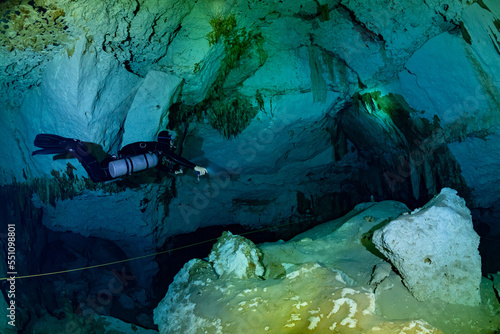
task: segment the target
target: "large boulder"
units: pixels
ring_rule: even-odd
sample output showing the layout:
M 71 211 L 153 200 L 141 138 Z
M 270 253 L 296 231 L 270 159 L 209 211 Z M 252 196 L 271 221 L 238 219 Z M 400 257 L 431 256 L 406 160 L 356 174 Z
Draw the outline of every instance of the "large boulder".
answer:
M 213 247 L 208 259 L 212 264 L 216 273 L 220 276 L 231 276 L 242 279 L 253 277 L 261 277 L 264 273 L 264 268 L 260 262 L 262 258 L 262 253 L 255 245 L 253 242 L 241 236 L 234 235 L 230 232 L 224 232 Z
M 473 229 L 470 211 L 465 205 L 465 201 L 457 195 L 456 191 L 445 187 L 437 196 L 421 208 L 400 217 L 374 233 L 373 238 L 373 243 L 390 261 L 400 272 L 405 284 L 416 299 L 422 301 L 437 299 L 450 303 L 474 306 L 480 304 L 481 260 L 478 249 L 479 243 L 479 237 Z

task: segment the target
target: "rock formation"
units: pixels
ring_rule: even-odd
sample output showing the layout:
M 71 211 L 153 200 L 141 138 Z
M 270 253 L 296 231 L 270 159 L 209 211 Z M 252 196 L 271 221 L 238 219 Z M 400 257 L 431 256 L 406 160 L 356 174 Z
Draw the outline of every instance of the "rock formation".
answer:
M 477 275 L 477 262 L 466 276 L 462 270 L 455 273 L 455 279 L 436 277 L 438 273 L 451 275 L 453 271 L 440 268 L 432 275 L 418 271 L 400 271 L 403 279 L 391 270 L 391 266 L 378 256 L 371 239 L 378 245 L 381 234 L 387 237 L 393 226 L 408 222 L 408 217 L 414 216 L 412 227 L 417 230 L 427 227 L 417 225 L 419 221 L 438 221 L 443 225 L 453 221 L 473 237 L 469 214 L 454 190 L 446 189 L 419 211 L 408 216 L 404 206 L 396 202 L 367 203 L 360 205 L 345 217 L 316 227 L 288 241 L 258 245 L 250 251 L 242 251 L 246 246 L 244 238 L 225 233 L 214 246 L 207 260 L 195 259 L 188 261 L 176 276 L 165 297 L 154 311 L 154 319 L 161 333 L 298 333 L 480 333 L 491 331 L 500 326 L 500 305 L 494 294 L 491 282 Z M 420 248 L 436 246 L 433 262 L 440 263 L 439 248 L 456 248 L 454 239 L 441 239 L 438 247 L 431 240 L 417 245 L 413 252 L 418 255 Z M 417 280 L 439 298 L 422 303 L 420 292 L 406 282 L 412 279 Z M 246 271 L 253 268 L 265 268 L 263 277 L 244 275 L 227 275 L 228 272 Z M 413 243 L 408 237 L 397 239 L 409 246 Z M 432 234 L 441 235 L 435 227 Z M 475 253 L 469 249 L 471 255 L 477 254 L 477 241 Z M 262 258 L 255 256 L 256 252 L 262 254 Z M 456 222 L 457 214 L 462 221 Z M 235 247 L 236 242 L 243 246 Z
M 465 205 L 465 201 L 456 195 L 456 191 L 445 187 L 437 196 L 424 206 L 406 215 L 401 216 L 374 233 L 373 238 L 373 243 L 390 261 L 401 274 L 404 282 L 415 298 L 421 301 L 427 301 L 435 298 L 451 303 L 475 306 L 480 303 L 481 261 L 478 249 L 479 243 L 479 237 L 473 229 L 470 212 Z

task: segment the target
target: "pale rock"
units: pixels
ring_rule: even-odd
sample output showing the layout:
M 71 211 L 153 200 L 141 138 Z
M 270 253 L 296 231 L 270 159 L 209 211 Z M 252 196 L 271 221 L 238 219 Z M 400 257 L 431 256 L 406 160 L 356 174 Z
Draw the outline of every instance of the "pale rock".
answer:
M 370 285 L 374 285 L 376 286 L 389 276 L 392 270 L 392 267 L 390 263 L 386 262 L 385 262 L 375 266 L 372 275 L 370 283 Z
M 334 329 L 340 333 L 372 328 L 373 320 L 378 318 L 375 314 L 375 298 L 373 293 L 362 288 L 348 286 L 335 272 L 316 263 L 308 263 L 299 267 L 281 280 L 273 281 L 265 281 L 251 277 L 249 282 L 239 280 L 213 279 L 213 271 L 200 260 L 190 260 L 174 279 L 166 296 L 154 311 L 154 320 L 161 334 L 178 332 L 187 333 L 206 332 L 210 333 L 273 332 L 293 331 L 298 328 L 307 328 L 321 332 Z M 207 305 L 206 299 L 215 301 Z
M 370 289 L 357 285 L 353 279 L 341 271 L 324 266 L 316 262 L 305 262 L 296 266 L 288 273 L 280 278 L 264 280 L 255 277 L 242 280 L 234 276 L 217 277 L 212 267 L 205 261 L 195 259 L 188 262 L 175 277 L 165 297 L 154 311 L 154 320 L 161 334 L 180 333 L 207 333 L 294 332 L 305 329 L 320 333 L 333 331 L 337 333 L 376 333 L 383 329 L 426 329 L 428 333 L 442 333 L 422 320 L 388 322 L 376 313 L 376 296 Z M 308 245 L 312 240 L 301 239 Z M 420 333 L 414 330 L 405 333 Z
M 121 38 L 126 39 L 132 37 L 130 42 L 124 42 L 128 46 L 121 51 L 119 47 L 113 49 L 113 52 L 118 53 L 120 58 L 131 67 L 131 71 L 141 76 L 146 76 L 149 71 L 154 70 L 167 72 L 162 61 L 172 49 L 178 49 L 172 45 L 178 38 L 185 35 L 183 29 L 179 30 L 193 9 L 195 3 L 191 0 L 167 1 L 159 1 L 153 0 L 136 3 L 136 11 L 130 23 L 130 29 L 127 36 Z M 192 36 L 196 34 L 196 27 L 189 27 L 189 35 Z M 181 76 L 178 71 L 174 74 Z M 133 61 L 130 61 L 131 56 L 133 56 Z M 117 7 L 122 6 L 120 2 Z M 194 47 L 191 49 L 198 49 Z
M 113 56 L 97 53 L 93 46 L 87 46 L 85 40 L 78 40 L 71 58 L 65 53 L 58 55 L 48 63 L 42 77 L 42 84 L 26 93 L 19 113 L 15 115 L 13 124 L 8 125 L 17 128 L 11 140 L 23 144 L 16 150 L 3 146 L 0 150 L 9 150 L 8 157 L 15 154 L 16 158 L 1 161 L 0 169 L 15 171 L 15 178 L 19 180 L 23 179 L 23 169 L 29 178 L 48 175 L 52 169 L 64 170 L 68 160 L 53 161 L 52 156 L 30 156 L 36 148 L 33 144 L 35 136 L 40 133 L 48 133 L 95 143 L 102 146 L 104 151 L 117 150 L 120 138 L 119 134 L 141 79 L 122 68 Z M 77 175 L 87 176 L 86 170 L 73 160 L 72 164 L 77 168 Z
M 410 334 L 444 334 L 444 332 L 434 327 L 430 324 L 423 320 L 414 320 L 405 322 L 401 321 L 397 322 L 387 321 L 389 322 L 384 322 L 365 333 L 369 334 L 383 334 L 387 333 Z
M 270 279 L 279 277 L 306 262 L 318 262 L 342 272 L 350 278 L 344 278 L 345 282 L 352 285 L 361 284 L 368 286 L 372 278 L 373 268 L 386 262 L 374 254 L 376 250 L 371 241 L 372 231 L 380 224 L 386 222 L 388 217 L 394 218 L 407 211 L 407 207 L 401 203 L 392 201 L 386 201 L 378 203 L 362 203 L 345 216 L 330 222 L 320 225 L 293 238 L 289 242 L 279 243 L 265 243 L 259 246 L 264 255 L 263 262 L 266 269 L 265 278 Z M 312 242 L 303 242 L 304 238 L 310 238 Z M 355 278 L 354 282 L 349 280 Z
M 377 248 L 386 256 L 402 275 L 405 284 L 416 299 L 423 301 L 437 299 L 454 304 L 460 304 L 476 306 L 481 302 L 479 288 L 481 280 L 481 259 L 478 251 L 479 237 L 473 229 L 470 212 L 465 205 L 465 201 L 456 195 L 456 191 L 445 187 L 438 195 L 424 206 L 408 215 L 402 215 L 374 233 L 373 242 Z
M 245 75 L 250 75 L 236 91 L 253 99 L 258 88 L 263 94 L 265 107 L 236 141 L 223 141 L 217 132 L 205 124 L 191 123 L 185 149 L 190 158 L 228 172 L 209 184 L 187 177 L 178 179 L 178 197 L 173 200 L 167 219 L 153 204 L 143 207 L 138 204 L 147 190 L 127 191 L 114 201 L 97 194 L 84 193 L 44 213 L 44 224 L 57 230 L 70 230 L 87 235 L 99 235 L 104 231 L 116 239 L 131 234 L 122 244 L 134 245 L 138 238 L 151 246 L 150 232 L 159 227 L 161 237 L 224 221 L 236 221 L 242 224 L 256 226 L 256 213 L 265 222 L 276 222 L 289 217 L 290 203 L 295 203 L 294 192 L 299 188 L 314 188 L 311 192 L 337 191 L 341 181 L 324 172 L 332 163 L 332 150 L 326 120 L 335 116 L 357 92 L 376 90 L 401 93 L 415 110 L 425 110 L 424 116 L 431 120 L 436 114 L 449 137 L 468 136 L 472 130 L 487 128 L 497 120 L 499 63 L 497 51 L 498 35 L 495 23 L 500 15 L 498 0 L 487 0 L 472 4 L 468 1 L 415 0 L 387 5 L 386 1 L 343 0 L 335 7 L 327 7 L 329 20 L 322 21 L 319 16 L 319 2 L 298 0 L 258 2 L 210 0 L 139 1 L 58 0 L 56 4 L 64 9 L 71 40 L 43 54 L 32 50 L 0 50 L 1 92 L 0 132 L 3 142 L 0 152 L 0 184 L 34 178 L 65 168 L 66 161 L 53 161 L 51 156 L 31 157 L 34 136 L 41 132 L 51 132 L 98 143 L 108 152 L 116 152 L 122 141 L 123 123 L 133 138 L 148 139 L 165 123 L 161 122 L 148 130 L 134 129 L 142 104 L 152 107 L 158 105 L 135 95 L 151 80 L 143 77 L 160 70 L 183 79 L 182 102 L 194 104 L 202 101 L 219 72 L 224 53 L 222 42 L 210 47 L 205 36 L 213 29 L 208 22 L 213 15 L 236 13 L 239 27 L 261 30 L 268 59 L 259 69 L 250 68 L 247 73 L 231 73 L 233 86 Z M 335 234 L 330 234 L 333 224 L 319 229 L 326 237 L 309 234 L 310 242 L 292 242 L 266 247 L 275 251 L 276 266 L 289 262 L 284 274 L 289 274 L 302 265 L 305 259 L 345 268 L 353 278 L 347 285 L 369 281 L 373 266 L 382 263 L 358 241 L 375 226 L 354 218 Z M 479 189 L 474 194 L 482 204 L 494 201 L 489 191 L 497 185 L 494 159 L 485 159 L 483 154 L 477 156 L 478 161 L 487 161 L 488 166 L 481 171 L 466 157 L 476 149 L 487 154 L 497 140 L 491 135 L 484 146 L 472 139 L 451 148 L 464 166 L 464 178 Z M 362 216 L 373 216 L 375 225 L 404 211 L 401 203 L 383 217 L 381 205 L 369 208 Z M 304 328 L 324 328 L 317 315 L 307 315 Z M 432 190 L 435 176 L 426 160 L 426 186 Z M 473 42 L 468 44 L 455 25 L 462 21 Z M 175 307 L 189 297 L 181 296 L 171 311 L 181 320 L 185 309 Z M 186 332 L 194 331 L 199 304 L 190 307 L 193 322 Z M 398 144 L 398 129 L 386 127 L 388 137 Z M 206 278 L 217 279 L 209 264 L 203 262 Z M 305 171 L 314 173 L 322 182 L 304 181 Z M 122 211 L 109 210 L 117 205 L 127 203 Z M 412 180 L 415 186 L 423 181 L 415 176 Z M 217 319 L 208 309 L 207 319 Z M 362 267 L 360 278 L 352 274 Z M 192 206 L 182 213 L 176 208 Z M 87 175 L 78 165 L 78 175 Z M 148 122 L 162 119 L 156 114 Z M 480 116 L 473 123 L 468 117 Z M 167 95 L 161 105 L 168 106 Z M 68 211 L 57 219 L 60 210 Z M 471 143 L 465 150 L 457 147 Z M 213 329 L 220 330 L 220 324 L 215 323 Z M 129 113 L 133 104 L 139 107 Z M 146 209 L 144 216 L 136 212 Z
M 134 100 L 129 109 L 127 115 L 124 125 L 124 130 L 122 142 L 122 146 L 135 142 L 142 141 L 155 141 L 157 136 L 160 131 L 165 129 L 168 123 L 168 111 L 171 105 L 175 102 L 180 89 L 182 79 L 176 76 L 167 73 L 156 71 L 150 71 L 143 80 L 135 95 Z
M 235 277 L 240 279 L 244 279 L 263 276 L 264 272 L 264 268 L 260 262 L 262 258 L 262 253 L 251 241 L 238 235 L 234 235 L 230 232 L 224 232 L 213 247 L 208 259 L 212 264 L 217 274 L 222 277 Z
M 224 48 L 222 43 L 210 46 L 206 37 L 213 29 L 209 23 L 210 19 L 218 15 L 217 4 L 212 1 L 205 0 L 197 3 L 183 18 L 179 31 L 166 49 L 165 56 L 158 60 L 158 67 L 172 69 L 175 74 L 183 78 L 185 82 L 182 88 L 182 102 L 192 105 L 202 101 L 205 97 L 208 90 L 217 77 L 224 54 Z M 166 23 L 170 19 L 166 17 Z
M 173 281 L 169 286 L 166 296 L 160 302 L 154 310 L 154 322 L 159 325 L 159 330 L 160 334 L 175 333 L 196 333 L 197 328 L 210 327 L 214 330 L 219 319 L 215 317 L 212 319 L 205 319 L 197 316 L 195 312 L 197 305 L 191 300 L 191 296 L 196 297 L 195 301 L 200 297 L 206 297 L 203 288 L 218 278 L 210 264 L 199 259 L 193 259 L 185 264 L 182 269 L 178 272 Z M 213 305 L 208 306 L 213 308 Z

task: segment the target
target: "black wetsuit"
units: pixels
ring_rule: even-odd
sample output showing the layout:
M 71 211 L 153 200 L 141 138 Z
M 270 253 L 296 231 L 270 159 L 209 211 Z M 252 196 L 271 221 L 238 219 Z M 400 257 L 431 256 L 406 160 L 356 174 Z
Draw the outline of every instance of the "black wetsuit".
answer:
M 97 182 L 101 182 L 108 181 L 113 179 L 109 171 L 109 163 L 115 160 L 150 153 L 156 154 L 159 160 L 157 168 L 170 172 L 174 172 L 179 170 L 179 165 L 194 169 L 196 165 L 176 154 L 170 149 L 170 145 L 166 142 L 161 141 L 151 142 L 138 142 L 129 144 L 123 147 L 118 153 L 118 158 L 112 156 L 108 156 L 99 162 L 95 156 L 90 153 L 91 149 L 87 149 L 88 145 L 77 139 L 66 138 L 55 135 L 47 134 L 39 134 L 35 139 L 35 146 L 43 148 L 32 153 L 33 155 L 42 154 L 69 154 L 77 158 L 87 172 L 92 181 Z

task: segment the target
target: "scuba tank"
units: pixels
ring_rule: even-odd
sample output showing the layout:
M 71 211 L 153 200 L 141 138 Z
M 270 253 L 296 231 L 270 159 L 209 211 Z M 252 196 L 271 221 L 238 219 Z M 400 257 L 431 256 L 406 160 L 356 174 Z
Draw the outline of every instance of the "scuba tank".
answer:
M 157 155 L 153 153 L 146 153 L 136 156 L 128 157 L 113 161 L 109 163 L 109 171 L 110 175 L 114 178 L 128 174 L 129 175 L 135 172 L 141 171 L 150 168 L 155 167 L 158 163 L 159 160 Z

